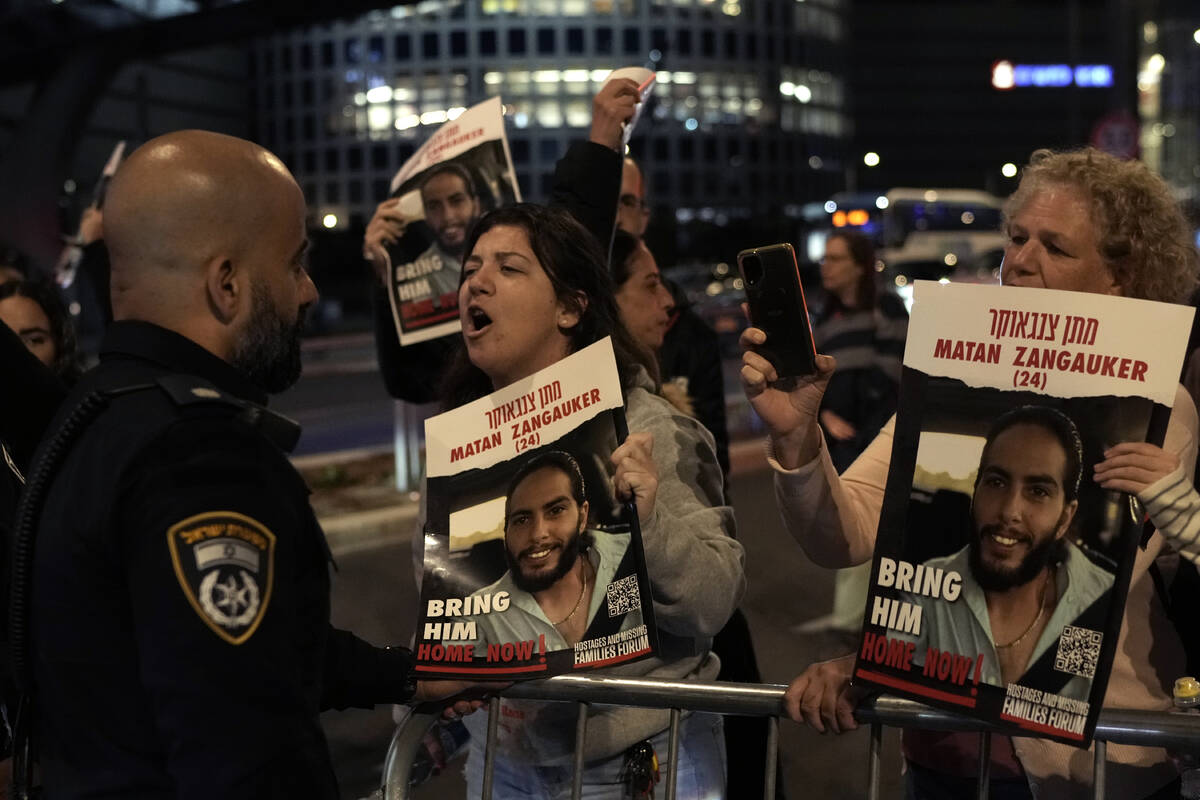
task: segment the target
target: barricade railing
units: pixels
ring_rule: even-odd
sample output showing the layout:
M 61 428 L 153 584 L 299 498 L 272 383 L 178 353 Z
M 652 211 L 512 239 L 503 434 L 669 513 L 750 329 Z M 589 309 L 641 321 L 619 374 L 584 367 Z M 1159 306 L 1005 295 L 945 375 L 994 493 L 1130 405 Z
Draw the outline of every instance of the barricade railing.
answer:
M 574 756 L 573 800 L 580 798 L 589 706 L 610 705 L 666 709 L 671 710 L 664 794 L 667 800 L 676 800 L 676 768 L 682 712 L 689 711 L 768 718 L 768 738 L 764 760 L 764 799 L 774 800 L 779 717 L 784 715 L 783 698 L 786 686 L 775 684 L 749 684 L 725 682 L 701 682 L 595 676 L 561 676 L 549 679 L 516 684 L 500 693 L 506 698 L 576 703 L 578 712 Z M 882 734 L 883 726 L 959 732 L 978 732 L 981 737 L 977 799 L 988 799 L 991 733 L 1001 730 L 995 725 L 904 699 L 881 695 L 862 700 L 854 715 L 859 722 L 871 725 L 868 764 L 868 800 L 880 798 Z M 1200 715 L 1162 711 L 1103 709 L 1095 730 L 1093 798 L 1105 797 L 1106 743 L 1159 747 L 1185 752 L 1200 752 Z M 408 800 L 411 768 L 425 732 L 438 717 L 437 713 L 413 713 L 395 730 L 385 762 L 380 794 L 386 800 Z M 498 730 L 500 697 L 490 698 L 482 800 L 490 800 L 495 756 L 493 744 Z

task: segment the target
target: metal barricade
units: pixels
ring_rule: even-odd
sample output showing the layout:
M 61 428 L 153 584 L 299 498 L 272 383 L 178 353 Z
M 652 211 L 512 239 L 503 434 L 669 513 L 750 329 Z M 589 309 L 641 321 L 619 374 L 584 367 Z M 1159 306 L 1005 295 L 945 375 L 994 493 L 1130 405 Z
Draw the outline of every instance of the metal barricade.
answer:
M 681 715 L 684 710 L 728 715 L 763 716 L 770 720 L 764 768 L 764 799 L 774 800 L 779 717 L 784 715 L 783 697 L 786 686 L 775 684 L 749 684 L 725 682 L 699 682 L 593 676 L 561 676 L 549 679 L 516 684 L 501 693 L 506 698 L 577 703 L 578 713 L 574 758 L 573 800 L 580 798 L 588 707 L 593 704 L 669 709 L 671 716 L 665 798 L 676 800 L 675 772 Z M 977 799 L 986 800 L 988 791 L 991 734 L 1000 730 L 997 726 L 908 700 L 882 695 L 864 700 L 854 714 L 859 722 L 871 725 L 868 761 L 868 799 L 879 799 L 882 728 L 886 726 L 962 732 L 979 732 L 981 740 Z M 1107 709 L 1100 712 L 1095 732 L 1093 798 L 1105 797 L 1106 744 L 1111 743 L 1167 748 L 1192 752 L 1200 751 L 1200 715 L 1169 712 Z M 384 800 L 408 800 L 410 769 L 423 735 L 438 715 L 414 713 L 395 731 L 385 763 L 381 793 Z M 486 750 L 482 800 L 490 800 L 495 753 L 490 744 L 495 741 L 499 719 L 499 697 L 492 697 L 489 706 L 488 746 Z

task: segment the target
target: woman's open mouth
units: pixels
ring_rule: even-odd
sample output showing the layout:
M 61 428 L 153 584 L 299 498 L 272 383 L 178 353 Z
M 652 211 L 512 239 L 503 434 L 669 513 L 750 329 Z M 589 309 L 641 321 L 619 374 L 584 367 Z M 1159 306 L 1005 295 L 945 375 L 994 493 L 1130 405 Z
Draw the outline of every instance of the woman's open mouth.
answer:
M 492 324 L 491 318 L 480 308 L 473 306 L 468 307 L 465 318 L 464 331 L 467 336 L 472 337 L 480 335 Z

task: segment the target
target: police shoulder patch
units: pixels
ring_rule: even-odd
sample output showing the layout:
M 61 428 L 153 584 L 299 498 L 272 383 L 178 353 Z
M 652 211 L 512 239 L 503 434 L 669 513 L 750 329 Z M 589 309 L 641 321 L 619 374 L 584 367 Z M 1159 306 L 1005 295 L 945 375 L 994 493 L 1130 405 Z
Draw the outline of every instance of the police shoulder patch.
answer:
M 192 516 L 172 526 L 167 532 L 168 544 L 176 576 L 188 600 L 203 621 L 221 638 L 233 645 L 240 645 L 249 639 L 258 628 L 269 604 L 274 576 L 275 535 L 261 523 L 247 516 L 229 511 L 213 511 Z

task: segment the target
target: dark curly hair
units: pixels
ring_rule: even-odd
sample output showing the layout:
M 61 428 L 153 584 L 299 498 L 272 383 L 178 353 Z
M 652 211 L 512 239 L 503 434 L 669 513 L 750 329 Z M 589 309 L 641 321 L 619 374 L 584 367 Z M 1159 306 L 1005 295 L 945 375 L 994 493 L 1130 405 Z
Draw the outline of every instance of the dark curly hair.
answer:
M 511 498 L 521 483 L 534 472 L 544 468 L 555 468 L 567 476 L 570 485 L 572 497 L 578 507 L 582 507 L 586 500 L 586 490 L 584 478 L 578 461 L 570 454 L 561 450 L 549 450 L 527 459 L 509 481 L 505 495 L 504 530 L 508 530 Z
M 1045 149 L 1035 151 L 1022 171 L 1019 186 L 1006 202 L 1004 212 L 1006 229 L 1014 215 L 1037 193 L 1048 185 L 1069 186 L 1080 192 L 1091 209 L 1091 220 L 1097 232 L 1099 252 L 1125 296 L 1174 303 L 1185 303 L 1199 281 L 1200 261 L 1185 218 L 1166 183 L 1141 162 L 1120 160 L 1093 147 L 1074 151 L 1056 152 Z
M 1065 462 L 1062 484 L 1066 503 L 1077 499 L 1082 477 L 1083 445 L 1077 426 L 1071 418 L 1057 409 L 1047 406 L 1025 405 L 1007 411 L 994 421 L 986 434 L 985 443 L 980 458 L 980 468 L 986 463 L 989 450 L 1000 434 L 1017 425 L 1030 425 L 1042 428 L 1056 437 L 1064 452 Z M 975 477 L 977 487 L 982 472 Z

